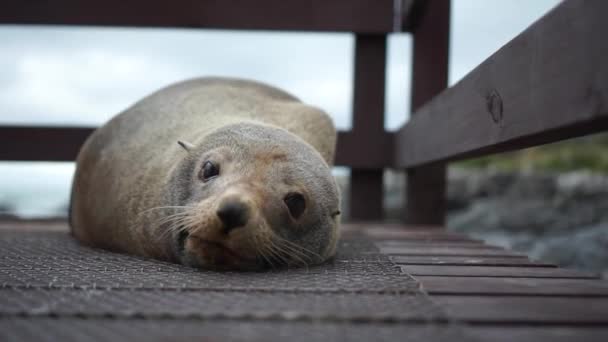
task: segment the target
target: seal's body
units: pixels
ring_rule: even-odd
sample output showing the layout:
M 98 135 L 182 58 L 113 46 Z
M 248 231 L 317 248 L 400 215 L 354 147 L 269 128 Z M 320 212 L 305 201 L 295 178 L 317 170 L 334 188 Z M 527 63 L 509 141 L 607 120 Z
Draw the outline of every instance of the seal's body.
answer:
M 338 233 L 339 199 L 336 184 L 330 172 L 333 157 L 336 135 L 333 125 L 325 113 L 278 89 L 252 81 L 218 78 L 201 78 L 172 85 L 149 96 L 115 117 L 90 136 L 79 152 L 71 199 L 70 220 L 74 236 L 87 245 L 183 263 L 197 267 L 225 269 L 254 269 L 281 264 L 312 264 L 322 262 L 334 254 Z

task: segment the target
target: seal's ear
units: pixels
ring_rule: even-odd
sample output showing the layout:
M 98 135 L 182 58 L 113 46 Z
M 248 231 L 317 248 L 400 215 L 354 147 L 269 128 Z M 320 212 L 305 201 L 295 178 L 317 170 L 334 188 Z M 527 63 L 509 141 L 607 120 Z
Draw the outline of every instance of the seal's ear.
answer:
M 188 142 L 178 140 L 178 144 L 187 151 L 189 152 L 189 151 L 193 150 L 195 146 L 192 144 Z

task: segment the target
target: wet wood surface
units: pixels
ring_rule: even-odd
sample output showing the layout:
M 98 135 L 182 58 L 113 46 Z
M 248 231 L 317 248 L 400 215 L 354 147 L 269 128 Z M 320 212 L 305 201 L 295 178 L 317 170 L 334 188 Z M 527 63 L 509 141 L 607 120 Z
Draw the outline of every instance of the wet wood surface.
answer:
M 496 246 L 491 246 L 457 233 L 445 231 L 441 229 L 417 227 L 400 228 L 388 225 L 379 225 L 363 232 L 376 240 L 378 249 L 389 256 L 403 271 L 419 281 L 422 289 L 436 305 L 442 308 L 450 319 L 468 324 L 467 335 L 482 341 L 605 341 L 608 337 L 608 282 L 593 272 L 562 268 L 547 262 L 534 261 L 519 252 L 515 252 Z

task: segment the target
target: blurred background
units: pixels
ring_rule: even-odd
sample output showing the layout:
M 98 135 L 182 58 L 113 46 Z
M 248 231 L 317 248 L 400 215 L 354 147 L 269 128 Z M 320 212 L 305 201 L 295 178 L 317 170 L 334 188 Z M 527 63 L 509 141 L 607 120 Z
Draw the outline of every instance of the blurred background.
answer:
M 330 113 L 338 129 L 347 130 L 351 127 L 354 37 L 350 34 L 259 32 L 171 29 L 139 29 L 20 26 L 1 26 L 2 51 L 0 58 L 0 125 L 20 125 L 97 126 L 151 92 L 176 81 L 206 75 L 230 76 L 256 79 L 282 88 Z M 608 262 L 608 135 L 597 135 L 516 152 L 450 164 L 448 199 L 449 208 L 448 227 L 500 245 L 529 253 L 532 257 L 567 266 L 607 272 Z M 449 83 L 454 84 L 481 62 L 557 4 L 556 0 L 453 0 L 452 5 Z M 0 162 L 0 219 L 66 219 L 73 163 L 20 162 Z M 411 40 L 408 34 L 393 34 L 389 37 L 385 128 L 394 130 L 408 121 L 411 62 Z M 388 219 L 398 220 L 405 185 L 402 173 L 387 169 L 385 180 L 385 209 Z M 348 169 L 336 168 L 334 172 L 344 193 L 348 192 Z M 38 141 L 42 149 L 46 142 Z

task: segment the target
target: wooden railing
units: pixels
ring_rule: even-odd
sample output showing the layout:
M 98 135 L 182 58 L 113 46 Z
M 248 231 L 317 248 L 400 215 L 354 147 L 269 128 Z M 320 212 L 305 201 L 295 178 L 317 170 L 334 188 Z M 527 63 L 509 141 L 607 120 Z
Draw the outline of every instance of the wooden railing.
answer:
M 561 4 L 489 58 L 456 85 L 444 91 L 447 82 L 450 0 L 316 0 L 312 1 L 292 0 L 178 0 L 170 2 L 135 0 L 82 1 L 74 0 L 39 1 L 9 0 L 3 3 L 0 13 L 0 24 L 44 24 L 292 30 L 352 32 L 356 35 L 353 120 L 352 131 L 339 132 L 336 164 L 351 167 L 351 219 L 356 220 L 377 220 L 383 218 L 382 170 L 389 167 L 407 170 L 408 187 L 404 220 L 418 224 L 443 224 L 445 211 L 446 162 L 458 159 L 521 148 L 601 131 L 608 129 L 608 23 L 603 19 L 608 12 L 608 2 L 600 0 L 568 0 Z M 39 127 L 6 127 L 0 127 L 0 160 L 73 160 L 80 146 L 93 128 Z M 412 91 L 412 118 L 397 133 L 384 131 L 384 106 L 386 67 L 386 34 L 403 30 L 412 32 L 414 40 Z
M 530 27 L 482 63 L 459 82 L 417 110 L 410 121 L 396 133 L 396 147 L 395 162 L 397 167 L 408 168 L 435 162 L 444 162 L 518 149 L 607 130 L 608 126 L 608 22 L 605 18 L 608 13 L 608 2 L 600 0 L 575 0 L 565 2 Z

